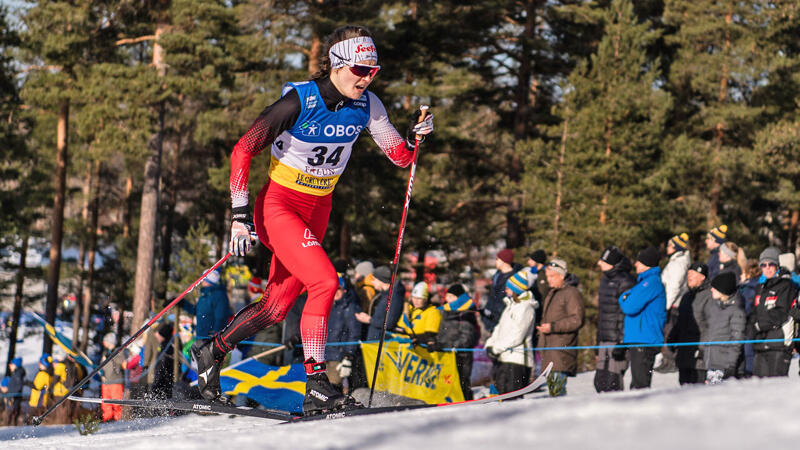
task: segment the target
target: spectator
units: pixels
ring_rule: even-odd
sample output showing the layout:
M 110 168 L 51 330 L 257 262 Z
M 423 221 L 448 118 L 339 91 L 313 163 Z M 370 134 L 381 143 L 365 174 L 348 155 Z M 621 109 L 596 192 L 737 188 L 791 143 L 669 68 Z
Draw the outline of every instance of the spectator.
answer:
M 665 287 L 667 315 L 667 321 L 664 332 L 665 336 L 669 334 L 677 319 L 679 302 L 682 295 L 687 288 L 686 278 L 688 269 L 691 263 L 691 257 L 688 248 L 688 241 L 689 237 L 687 233 L 681 233 L 669 239 L 666 248 L 669 261 L 662 271 L 661 280 Z M 675 371 L 675 350 L 669 347 L 663 347 L 661 351 L 662 357 L 661 365 L 657 365 L 655 370 L 666 373 Z
M 505 307 L 505 285 L 508 279 L 522 267 L 513 262 L 514 254 L 512 249 L 505 249 L 498 252 L 495 261 L 496 272 L 494 273 L 490 290 L 488 294 L 486 302 L 481 309 L 481 320 L 487 333 L 491 333 L 498 322 L 503 310 Z
M 154 370 L 155 374 L 153 383 L 151 386 L 151 394 L 153 398 L 160 399 L 165 399 L 172 398 L 172 394 L 174 383 L 174 377 L 173 373 L 174 369 L 173 334 L 174 329 L 174 325 L 168 321 L 159 326 L 155 335 L 158 342 L 159 358 L 155 364 Z
M 680 300 L 678 308 L 678 317 L 668 336 L 667 342 L 674 343 L 696 342 L 700 341 L 700 329 L 694 314 L 695 305 L 705 305 L 711 296 L 710 281 L 707 277 L 708 269 L 704 263 L 696 262 L 691 265 L 687 273 L 687 280 L 688 290 Z M 705 379 L 705 370 L 699 347 L 695 346 L 676 346 L 676 364 L 679 374 L 679 383 L 682 385 L 686 384 L 703 383 Z
M 397 331 L 410 337 L 413 345 L 418 345 L 423 344 L 427 346 L 434 343 L 441 324 L 442 317 L 440 311 L 428 301 L 430 296 L 427 284 L 423 281 L 416 284 L 413 288 L 410 297 L 410 302 L 407 306 L 399 322 Z
M 360 303 L 353 286 L 348 284 L 343 273 L 339 273 L 339 285 L 334 296 L 334 302 L 329 316 L 328 327 L 328 343 L 354 342 L 361 338 L 361 325 L 356 318 L 356 314 L 361 312 Z M 349 393 L 350 384 L 348 379 L 352 372 L 353 363 L 358 349 L 357 343 L 356 345 L 338 346 L 330 345 L 326 346 L 327 375 L 331 383 L 341 387 L 344 393 Z
M 257 276 L 253 275 L 248 282 L 248 297 L 250 302 L 254 302 L 259 300 L 263 294 L 264 290 L 264 280 Z
M 535 363 L 533 358 L 531 330 L 535 323 L 535 315 L 536 301 L 530 290 L 533 284 L 529 269 L 525 268 L 512 275 L 506 282 L 504 302 L 505 306 L 494 330 L 485 344 L 487 355 L 498 363 L 495 372 L 495 384 L 499 393 L 507 393 L 521 388 L 527 385 L 531 370 Z
M 369 261 L 363 261 L 355 266 L 355 282 L 356 292 L 360 300 L 360 304 L 362 311 L 368 311 L 371 300 L 375 297 L 376 291 L 372 284 L 374 277 L 373 273 L 374 269 L 373 263 Z
M 532 291 L 535 297 L 540 303 L 539 309 L 541 306 L 541 302 L 546 295 L 549 288 L 547 284 L 546 276 L 542 273 L 544 269 L 546 260 L 546 252 L 542 249 L 537 249 L 529 255 L 527 263 L 528 267 L 530 267 L 531 272 L 536 275 L 535 279 L 535 283 L 532 289 Z M 540 309 L 536 311 L 538 316 Z M 542 276 L 537 276 L 541 273 Z
M 719 246 L 720 273 L 728 271 L 734 273 L 736 281 L 740 279 L 742 271 L 741 268 L 737 260 L 740 252 L 744 257 L 744 253 L 734 242 L 726 242 Z
M 624 343 L 629 345 L 642 344 L 649 345 L 645 347 L 633 347 L 629 349 L 632 379 L 631 384 L 631 389 L 650 388 L 652 373 L 655 357 L 659 350 L 653 344 L 664 344 L 664 327 L 666 320 L 666 297 L 665 290 L 660 278 L 661 271 L 658 265 L 660 257 L 658 251 L 652 246 L 639 252 L 635 265 L 638 276 L 636 285 L 621 295 L 619 301 L 622 310 L 625 315 L 624 328 Z
M 68 392 L 70 388 L 74 383 L 75 379 L 68 379 L 68 361 L 63 353 L 57 356 L 53 368 L 53 385 L 51 391 L 55 402 L 60 401 Z M 55 418 L 54 422 L 61 424 L 67 424 L 72 423 L 72 414 L 74 402 L 67 402 L 53 412 Z
M 123 354 L 117 354 L 111 362 L 104 367 L 102 376 L 101 397 L 105 399 L 122 399 L 124 392 L 124 366 L 125 362 Z M 122 411 L 121 405 L 111 405 L 105 403 L 101 405 L 103 422 L 120 420 Z M 104 337 L 102 342 L 105 353 L 105 359 L 108 358 L 116 346 L 116 335 L 113 333 L 107 333 Z
M 617 246 L 609 246 L 602 252 L 597 264 L 602 272 L 602 276 L 599 283 L 598 292 L 597 345 L 606 347 L 599 349 L 594 381 L 596 392 L 602 392 L 622 390 L 624 373 L 627 369 L 628 363 L 624 356 L 625 351 L 613 351 L 610 346 L 621 343 L 624 335 L 623 330 L 624 316 L 618 302 L 619 296 L 633 286 L 636 282 L 630 271 L 632 267 L 630 262 Z
M 784 268 L 791 274 L 791 278 L 794 285 L 795 285 L 795 289 L 800 289 L 800 275 L 796 271 L 796 259 L 794 253 L 784 253 L 779 255 L 779 263 L 780 267 Z
M 8 380 L 8 384 L 4 389 L 5 399 L 5 410 L 4 425 L 9 426 L 17 426 L 21 410 L 23 388 L 25 384 L 25 377 L 26 373 L 22 365 L 22 358 L 17 357 L 12 359 L 9 367 Z
M 706 264 L 709 270 L 709 279 L 713 279 L 718 274 L 720 269 L 719 248 L 725 242 L 728 228 L 727 225 L 723 224 L 710 230 L 707 234 L 705 242 L 710 254 Z
M 45 412 L 48 406 L 50 398 L 50 388 L 52 385 L 53 374 L 52 369 L 53 360 L 50 354 L 44 353 L 40 358 L 38 366 L 39 369 L 32 382 L 25 383 L 31 388 L 31 392 L 29 400 L 29 417 L 38 416 Z
M 744 301 L 744 307 L 745 315 L 749 323 L 755 307 L 754 302 L 756 289 L 759 284 L 759 278 L 761 273 L 758 261 L 749 258 L 744 265 L 739 286 L 739 290 Z M 741 377 L 750 378 L 753 374 L 753 370 L 754 352 L 752 343 L 744 343 L 743 350 L 744 357 L 739 371 Z
M 392 275 L 391 269 L 387 266 L 380 266 L 374 270 L 371 286 L 376 292 L 369 306 L 369 313 L 362 312 L 356 313 L 356 318 L 360 322 L 368 325 L 367 340 L 371 341 L 380 339 L 383 331 L 384 320 L 386 317 L 386 329 L 391 330 L 395 328 L 402 314 L 405 294 L 405 288 L 401 282 L 397 281 L 392 293 L 392 297 L 388 317 L 386 315 L 386 308 Z
M 750 320 L 751 327 L 750 332 L 757 340 L 776 339 L 782 339 L 782 342 L 768 342 L 754 344 L 754 375 L 761 377 L 787 376 L 791 360 L 792 350 L 791 340 L 794 336 L 794 322 L 789 314 L 794 298 L 795 292 L 790 273 L 779 268 L 779 257 L 780 251 L 774 247 L 769 247 L 760 254 L 759 262 L 762 273 L 755 297 L 755 309 Z
M 556 258 L 549 262 L 545 271 L 549 289 L 542 308 L 543 314 L 537 329 L 539 333 L 538 348 L 569 347 L 577 346 L 578 341 L 578 333 L 583 324 L 585 317 L 583 299 L 580 291 L 566 280 L 569 278 L 566 261 Z M 544 368 L 553 361 L 553 368 L 551 374 L 558 384 L 563 383 L 564 389 L 562 394 L 566 395 L 566 388 L 567 376 L 574 376 L 577 370 L 577 350 L 540 350 L 541 356 L 541 364 Z
M 434 351 L 441 351 L 446 348 L 473 348 L 477 345 L 479 336 L 476 314 L 477 309 L 462 284 L 454 284 L 449 286 L 445 295 L 445 304 L 438 308 L 442 314 L 442 323 L 435 341 L 429 350 Z M 465 400 L 471 400 L 473 396 L 471 386 L 471 375 L 473 363 L 473 353 L 466 351 L 455 351 L 455 358 L 461 386 Z
M 186 311 L 196 316 L 196 320 L 197 326 L 196 331 L 198 339 L 207 339 L 224 328 L 233 313 L 229 303 L 226 286 L 221 277 L 221 269 L 215 269 L 208 274 L 201 284 L 201 291 L 196 306 L 184 301 L 183 306 Z
M 723 271 L 711 281 L 711 292 L 713 301 L 708 302 L 709 313 L 710 317 L 708 335 L 709 342 L 744 340 L 744 335 L 746 323 L 743 307 L 743 300 L 737 290 L 737 278 L 733 271 Z M 708 345 L 703 348 L 705 367 L 707 371 L 706 379 L 709 384 L 718 384 L 724 379 L 735 376 L 742 349 L 742 344 L 727 344 L 723 345 Z

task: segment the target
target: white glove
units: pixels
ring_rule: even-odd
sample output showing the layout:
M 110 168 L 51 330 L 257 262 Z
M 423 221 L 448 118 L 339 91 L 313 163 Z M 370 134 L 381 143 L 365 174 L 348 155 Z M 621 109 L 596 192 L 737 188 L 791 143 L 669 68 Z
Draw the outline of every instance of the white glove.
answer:
M 415 124 L 412 128 L 412 132 L 416 135 L 420 135 L 424 136 L 432 133 L 434 129 L 433 119 L 434 115 L 426 112 L 426 117 L 422 121 Z
M 337 364 L 336 369 L 338 373 L 341 378 L 346 378 L 350 376 L 352 372 L 352 364 L 349 358 L 344 358 L 341 362 Z
M 252 249 L 251 238 L 255 233 L 255 229 L 252 217 L 249 212 L 249 207 L 238 207 L 233 209 L 232 215 L 231 234 L 229 249 L 230 253 L 236 256 L 243 256 Z

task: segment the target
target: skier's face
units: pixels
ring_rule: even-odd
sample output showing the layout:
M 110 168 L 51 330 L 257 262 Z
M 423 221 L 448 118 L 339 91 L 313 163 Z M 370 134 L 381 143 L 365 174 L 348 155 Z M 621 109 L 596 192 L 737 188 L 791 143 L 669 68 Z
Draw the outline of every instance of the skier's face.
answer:
M 356 75 L 349 65 L 332 70 L 330 78 L 341 94 L 351 99 L 357 99 L 361 97 L 374 78 L 377 72 L 370 72 L 363 76 Z M 358 61 L 358 65 L 374 66 L 378 61 L 373 60 Z

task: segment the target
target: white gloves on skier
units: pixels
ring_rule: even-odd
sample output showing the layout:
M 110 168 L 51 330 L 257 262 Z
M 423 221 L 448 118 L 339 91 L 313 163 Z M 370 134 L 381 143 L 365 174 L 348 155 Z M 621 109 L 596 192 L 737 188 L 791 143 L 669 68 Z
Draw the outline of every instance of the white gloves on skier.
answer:
M 249 207 L 242 207 L 240 208 L 233 208 L 232 214 L 231 235 L 229 246 L 230 253 L 236 256 L 244 256 L 252 247 L 251 240 L 255 235 L 255 229 L 252 217 L 249 212 Z

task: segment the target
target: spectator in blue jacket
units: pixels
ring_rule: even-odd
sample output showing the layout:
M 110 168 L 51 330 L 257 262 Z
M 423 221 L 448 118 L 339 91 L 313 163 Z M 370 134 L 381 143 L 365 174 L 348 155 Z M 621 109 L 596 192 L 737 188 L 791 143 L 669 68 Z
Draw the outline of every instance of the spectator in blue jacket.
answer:
M 192 305 L 187 302 L 183 302 L 183 309 L 189 313 L 195 315 L 197 324 L 196 332 L 199 339 L 206 339 L 224 328 L 233 313 L 230 306 L 225 283 L 221 279 L 221 272 L 218 268 L 208 274 L 201 284 L 201 290 L 196 305 Z
M 619 304 L 625 316 L 624 323 L 624 344 L 657 344 L 657 346 L 639 347 L 632 347 L 629 352 L 632 378 L 630 389 L 650 388 L 652 373 L 655 357 L 664 341 L 664 327 L 666 320 L 666 296 L 665 289 L 661 281 L 661 271 L 658 265 L 660 257 L 658 250 L 651 246 L 639 252 L 635 264 L 635 268 L 638 275 L 636 285 L 619 297 Z
M 326 361 L 328 362 L 327 371 L 328 377 L 332 384 L 342 386 L 345 393 L 349 390 L 349 383 L 343 383 L 351 376 L 354 358 L 358 348 L 357 344 L 343 346 L 330 344 L 345 342 L 357 342 L 361 336 L 361 325 L 356 318 L 356 314 L 361 312 L 360 300 L 351 284 L 346 282 L 345 275 L 339 272 L 339 285 L 335 294 L 328 322 L 328 345 L 325 350 Z

